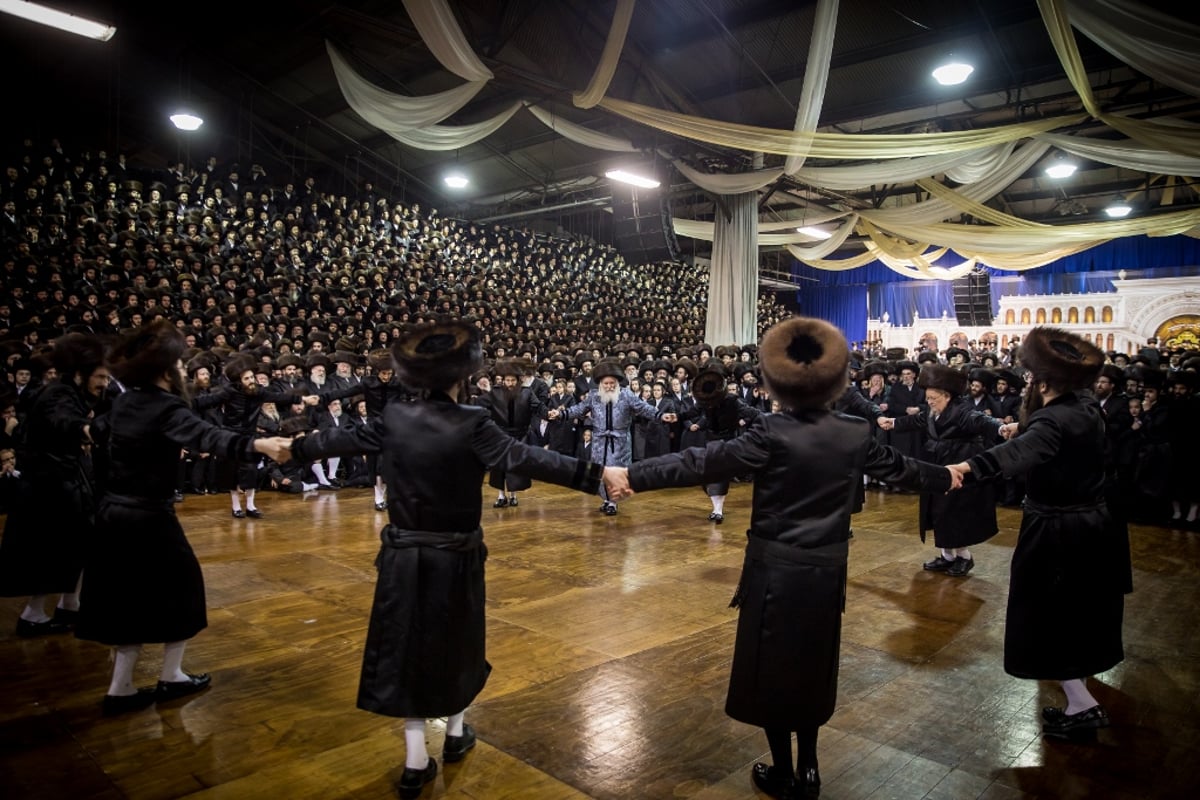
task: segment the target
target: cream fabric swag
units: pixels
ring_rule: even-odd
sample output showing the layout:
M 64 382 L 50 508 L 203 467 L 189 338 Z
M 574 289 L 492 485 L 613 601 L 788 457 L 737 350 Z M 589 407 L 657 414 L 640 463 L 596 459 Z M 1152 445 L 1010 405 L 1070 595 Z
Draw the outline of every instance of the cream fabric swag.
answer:
M 470 82 L 485 81 L 494 78 L 494 74 L 483 64 L 467 41 L 446 0 L 403 0 L 404 7 L 421 37 L 438 60 L 447 70 Z
M 588 86 L 581 92 L 574 93 L 573 101 L 576 106 L 584 109 L 594 107 L 606 94 L 620 59 L 635 5 L 635 0 L 617 0 L 610 29 L 599 61 Z

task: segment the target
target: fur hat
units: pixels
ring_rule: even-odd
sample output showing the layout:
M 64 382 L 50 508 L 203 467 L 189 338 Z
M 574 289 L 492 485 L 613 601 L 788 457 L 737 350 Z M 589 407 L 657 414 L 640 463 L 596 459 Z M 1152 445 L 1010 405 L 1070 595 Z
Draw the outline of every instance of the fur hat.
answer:
M 951 362 L 955 355 L 961 355 L 965 362 L 971 361 L 971 356 L 969 352 L 962 348 L 952 346 L 947 348 L 945 352 L 947 363 Z
M 681 357 L 673 364 L 676 370 L 682 366 L 689 380 L 694 379 L 698 373 L 698 365 L 691 358 Z
M 367 354 L 367 362 L 373 373 L 377 375 L 381 371 L 393 369 L 393 363 L 391 350 L 385 349 L 376 349 Z
M 726 357 L 730 357 L 736 359 L 740 354 L 739 349 L 733 345 L 724 345 L 720 346 L 717 346 L 713 355 L 719 359 Z
M 1144 367 L 1138 369 L 1138 377 L 1143 388 L 1151 388 L 1159 390 L 1161 392 L 1165 385 L 1166 381 L 1166 376 L 1164 372 L 1153 368 Z
M 1113 383 L 1115 387 L 1122 388 L 1126 380 L 1124 370 L 1120 367 L 1111 363 L 1107 363 L 1101 366 L 1097 377 L 1106 377 Z
M 169 321 L 160 319 L 152 323 L 142 326 L 120 340 L 111 355 L 111 368 L 114 376 L 127 386 L 142 387 L 150 386 L 175 366 L 186 346 L 183 337 Z
M 699 371 L 696 377 L 691 383 L 691 391 L 697 402 L 703 406 L 710 406 L 718 404 L 726 395 L 727 379 L 727 372 L 719 361 L 715 363 L 711 362 Z
M 304 366 L 306 370 L 310 370 L 316 366 L 323 366 L 327 371 L 331 364 L 330 358 L 326 354 L 319 352 L 308 354 L 305 359 Z
M 970 370 L 968 374 L 968 383 L 978 381 L 990 390 L 994 384 L 997 377 L 997 373 L 989 369 L 979 367 Z
M 1090 386 L 1104 364 L 1105 354 L 1092 343 L 1081 337 L 1062 329 L 1047 327 L 1034 327 L 1024 338 L 1019 349 L 1019 361 L 1037 379 L 1061 391 L 1073 390 Z
M 224 367 L 224 373 L 227 379 L 233 383 L 239 383 L 242 375 L 247 371 L 253 371 L 255 366 L 255 361 L 250 355 L 243 353 L 237 353 L 231 357 Z
M 1026 383 L 1023 377 L 1017 374 L 1014 370 L 1006 368 L 1002 368 L 995 371 L 997 379 L 1002 379 L 1006 381 L 1010 390 L 1015 390 L 1019 391 L 1025 387 Z M 1117 368 L 1117 372 L 1121 377 L 1120 379 L 1123 383 L 1123 373 Z
M 277 366 L 282 369 L 290 366 L 294 366 L 298 368 L 303 367 L 305 361 L 295 354 L 288 353 L 279 357 L 277 361 Z
M 336 350 L 333 354 L 331 360 L 333 364 L 346 363 L 353 365 L 358 364 L 358 357 L 355 353 L 343 350 Z
M 624 371 L 619 362 L 612 360 L 602 360 L 595 364 L 591 373 L 591 378 L 598 383 L 603 377 L 612 377 L 620 381 L 624 378 Z
M 916 362 L 920 365 L 928 363 L 937 364 L 941 362 L 936 352 L 932 351 L 923 351 L 917 355 Z
M 891 371 L 887 362 L 880 360 L 874 360 L 866 363 L 863 367 L 862 376 L 868 378 L 877 374 L 886 377 Z
M 823 407 L 844 392 L 847 382 L 849 358 L 849 346 L 842 332 L 830 323 L 816 318 L 794 317 L 774 325 L 764 336 L 759 347 L 759 362 L 761 373 L 769 391 L 786 408 L 798 409 Z
M 916 362 L 909 360 L 900 360 L 895 365 L 896 372 L 898 374 L 906 370 L 912 371 L 914 375 L 918 374 L 920 370 L 920 366 Z
M 967 375 L 960 370 L 946 365 L 930 363 L 922 367 L 918 379 L 918 386 L 927 389 L 931 388 L 945 391 L 954 396 L 959 396 L 967 389 L 968 383 Z
M 445 322 L 415 326 L 393 344 L 391 353 L 402 383 L 414 388 L 440 390 L 446 389 L 461 381 L 478 369 L 483 360 L 478 328 L 459 319 Z
M 310 431 L 311 426 L 305 415 L 298 415 L 283 420 L 279 427 L 279 435 L 289 437 L 299 433 L 306 433 Z
M 498 359 L 495 363 L 492 372 L 495 376 L 500 377 L 511 375 L 521 379 L 526 373 L 524 367 L 520 359 Z

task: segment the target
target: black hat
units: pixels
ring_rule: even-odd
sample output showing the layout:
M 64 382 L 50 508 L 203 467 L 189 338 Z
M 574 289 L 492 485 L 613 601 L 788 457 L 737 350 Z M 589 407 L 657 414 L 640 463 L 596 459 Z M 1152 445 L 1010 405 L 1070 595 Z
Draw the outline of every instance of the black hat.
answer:
M 862 372 L 863 376 L 868 378 L 877 374 L 886 377 L 891 371 L 887 362 L 880 360 L 875 360 L 867 362 L 863 367 Z
M 306 370 L 310 370 L 316 366 L 321 366 L 328 369 L 331 363 L 330 357 L 320 352 L 315 353 L 311 353 L 305 358 L 304 366 Z
M 299 433 L 308 433 L 311 429 L 311 425 L 305 415 L 297 415 L 283 420 L 279 427 L 279 435 L 287 437 L 293 436 Z
M 695 361 L 690 358 L 684 357 L 680 357 L 674 364 L 676 370 L 682 367 L 687 375 L 689 380 L 694 379 L 698 373 L 699 368 Z
M 971 356 L 967 350 L 953 346 L 946 349 L 945 353 L 948 364 L 953 359 L 955 355 L 961 355 L 965 362 L 970 360 Z
M 243 353 L 238 353 L 231 358 L 224 368 L 224 373 L 227 379 L 235 383 L 239 382 L 243 373 L 247 371 L 253 371 L 255 367 L 255 362 L 253 358 L 247 354 Z
M 353 365 L 358 364 L 358 357 L 355 353 L 342 350 L 336 350 L 330 359 L 333 364 L 346 363 Z
M 759 348 L 759 363 L 763 378 L 770 392 L 786 409 L 822 408 L 844 391 L 850 355 L 848 343 L 840 330 L 824 320 L 804 317 L 793 317 L 774 326 L 764 335 Z
M 691 392 L 699 404 L 708 406 L 718 404 L 726 396 L 727 372 L 719 362 L 715 363 L 710 361 L 705 367 L 701 369 L 691 384 Z
M 960 370 L 946 365 L 931 363 L 922 367 L 918 379 L 918 385 L 923 388 L 933 388 L 945 391 L 954 396 L 960 395 L 966 390 L 968 383 L 967 375 Z
M 922 365 L 928 363 L 937 364 L 941 362 L 936 352 L 930 351 L 923 351 L 917 355 L 917 364 Z
M 1119 387 L 1124 385 L 1125 379 L 1125 374 L 1123 369 L 1112 363 L 1107 363 L 1101 366 L 1097 377 L 1107 377 L 1114 385 Z
M 394 366 L 392 359 L 392 355 L 390 349 L 376 349 L 367 354 L 367 362 L 373 373 L 377 374 L 382 371 L 387 370 L 392 370 Z
M 482 363 L 482 351 L 477 327 L 460 320 L 415 326 L 398 340 L 392 348 L 392 355 L 402 382 L 412 388 L 442 390 L 453 386 L 474 372 Z
M 915 376 L 920 370 L 920 365 L 912 360 L 901 360 L 896 362 L 895 369 L 898 374 L 906 370 L 913 372 Z
M 968 376 L 968 383 L 978 381 L 990 390 L 994 384 L 997 377 L 997 373 L 991 370 L 983 368 L 974 368 L 969 371 Z
M 1104 353 L 1088 340 L 1065 330 L 1048 327 L 1035 327 L 1024 337 L 1019 350 L 1019 362 L 1039 381 L 1043 381 L 1055 389 L 1066 391 L 1090 386 L 1104 363 Z
M 603 360 L 594 365 L 591 375 L 592 379 L 598 382 L 605 377 L 611 377 L 615 378 L 619 381 L 624 378 L 624 372 L 620 364 L 613 360 Z
M 1166 377 L 1165 373 L 1159 370 L 1151 368 L 1140 368 L 1138 371 L 1138 376 L 1143 388 L 1153 388 L 1161 391 L 1164 387 L 1166 382 Z
M 1020 390 L 1025 387 L 1026 381 L 1012 369 L 1004 368 L 995 371 L 996 378 L 1005 380 L 1010 388 Z M 1114 367 L 1120 376 L 1123 381 L 1123 375 L 1119 369 Z

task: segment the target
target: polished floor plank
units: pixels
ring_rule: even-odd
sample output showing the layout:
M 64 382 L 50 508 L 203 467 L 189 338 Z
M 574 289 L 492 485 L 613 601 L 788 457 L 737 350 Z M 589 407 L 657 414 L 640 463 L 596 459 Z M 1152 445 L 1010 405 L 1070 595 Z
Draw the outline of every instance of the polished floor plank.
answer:
M 749 765 L 769 757 L 761 731 L 730 720 L 723 711 L 736 616 L 727 605 L 740 572 L 752 487 L 734 484 L 722 526 L 707 522 L 708 500 L 699 489 L 670 490 L 624 502 L 615 518 L 597 513 L 598 500 L 538 483 L 515 509 L 491 509 L 491 490 L 481 487 L 488 547 L 488 648 L 494 674 L 468 715 L 481 740 L 462 764 L 445 766 L 423 798 L 674 798 L 740 800 L 759 797 L 749 781 Z M 0 632 L 0 785 L 6 798 L 389 798 L 403 766 L 403 730 L 398 721 L 355 710 L 358 670 L 374 582 L 380 515 L 366 489 L 297 496 L 259 493 L 262 520 L 232 520 L 227 496 L 186 498 L 179 513 L 206 573 L 210 626 L 189 645 L 185 667 L 215 673 L 210 691 L 147 711 L 108 719 L 98 713 L 110 666 L 107 649 L 68 637 L 25 640 Z M 1116 723 L 1088 746 L 1042 740 L 1037 710 L 1062 701 L 1057 686 L 1013 679 L 1002 670 L 1004 607 L 1019 510 L 999 508 L 1000 535 L 972 549 L 977 568 L 962 581 L 920 569 L 935 551 L 916 537 L 916 496 L 867 489 L 865 510 L 854 519 L 837 709 L 819 742 L 824 798 L 1164 798 L 1189 796 L 1200 779 L 1200 638 L 1189 633 L 1200 598 L 1200 535 L 1135 526 L 1132 539 L 1136 591 L 1126 599 L 1126 660 L 1091 684 Z M 151 646 L 137 665 L 136 683 L 153 684 L 161 663 L 161 648 Z M 429 752 L 439 757 L 445 722 L 434 720 L 429 727 Z M 14 620 L 22 600 L 4 599 L 0 614 Z

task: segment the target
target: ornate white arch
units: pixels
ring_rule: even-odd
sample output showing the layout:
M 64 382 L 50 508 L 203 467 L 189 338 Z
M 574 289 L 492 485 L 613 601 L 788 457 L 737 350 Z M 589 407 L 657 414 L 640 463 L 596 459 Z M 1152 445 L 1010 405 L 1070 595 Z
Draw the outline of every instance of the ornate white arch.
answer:
M 1119 294 L 1123 296 L 1126 328 L 1142 340 L 1154 335 L 1162 323 L 1176 316 L 1187 314 L 1200 315 L 1200 277 L 1191 278 L 1114 281 Z

